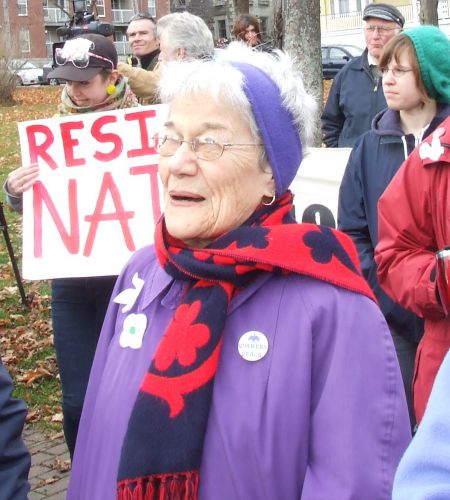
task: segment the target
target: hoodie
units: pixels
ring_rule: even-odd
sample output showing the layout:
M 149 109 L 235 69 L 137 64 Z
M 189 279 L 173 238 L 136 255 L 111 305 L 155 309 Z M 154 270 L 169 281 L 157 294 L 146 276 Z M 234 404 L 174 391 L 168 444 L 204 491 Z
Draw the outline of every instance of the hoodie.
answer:
M 381 288 L 378 281 L 376 265 L 374 259 L 374 249 L 378 242 L 378 200 L 404 161 L 417 145 L 415 137 L 411 134 L 405 134 L 401 128 L 399 111 L 385 109 L 376 115 L 372 122 L 372 129 L 358 140 L 350 156 L 340 187 L 338 211 L 338 228 L 348 234 L 353 240 L 357 248 L 363 273 L 376 296 L 388 324 L 399 334 L 411 341 L 418 342 L 423 334 L 423 321 L 391 300 Z M 436 115 L 428 126 L 423 130 L 422 139 L 428 136 L 450 113 L 450 105 L 439 104 Z

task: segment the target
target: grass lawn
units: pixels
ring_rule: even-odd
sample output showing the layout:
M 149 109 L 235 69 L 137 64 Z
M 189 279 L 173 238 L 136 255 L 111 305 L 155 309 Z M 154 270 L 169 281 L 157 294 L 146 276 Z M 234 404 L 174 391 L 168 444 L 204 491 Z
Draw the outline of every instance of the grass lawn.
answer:
M 25 294 L 34 297 L 30 307 L 22 304 L 3 233 L 0 238 L 0 353 L 4 363 L 15 382 L 15 396 L 24 399 L 29 407 L 28 421 L 38 422 L 46 430 L 60 430 L 61 415 L 60 400 L 60 385 L 51 335 L 49 282 L 24 282 Z M 17 122 L 50 117 L 55 113 L 61 90 L 59 87 L 31 87 L 17 89 L 15 94 L 16 106 L 0 107 L 0 132 L 2 139 L 0 147 L 0 181 L 2 186 L 9 172 L 21 164 L 19 148 Z M 21 243 L 21 215 L 13 212 L 5 203 L 3 207 L 8 227 L 8 231 L 20 269 Z M 1 202 L 5 202 L 5 197 L 2 193 Z

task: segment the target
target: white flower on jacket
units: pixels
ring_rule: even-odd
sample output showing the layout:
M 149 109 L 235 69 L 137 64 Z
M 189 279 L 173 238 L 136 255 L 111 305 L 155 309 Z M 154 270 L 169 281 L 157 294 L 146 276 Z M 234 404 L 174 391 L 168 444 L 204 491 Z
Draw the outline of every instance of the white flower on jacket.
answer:
M 122 309 L 122 313 L 125 313 L 131 310 L 137 299 L 144 285 L 144 281 L 138 277 L 138 273 L 135 273 L 132 279 L 132 283 L 135 288 L 129 288 L 122 291 L 113 299 L 114 302 L 120 304 L 124 304 L 124 307 Z
M 424 142 L 420 145 L 419 151 L 419 155 L 422 160 L 429 159 L 433 161 L 437 161 L 444 153 L 444 149 L 439 138 L 441 136 L 445 133 L 445 128 L 438 128 L 433 132 L 432 137 L 431 144 Z
M 129 347 L 133 349 L 138 349 L 142 346 L 142 342 L 144 334 L 146 329 L 147 323 L 147 317 L 143 314 L 129 314 L 124 320 L 122 331 L 120 335 L 119 342 L 120 346 L 124 348 Z

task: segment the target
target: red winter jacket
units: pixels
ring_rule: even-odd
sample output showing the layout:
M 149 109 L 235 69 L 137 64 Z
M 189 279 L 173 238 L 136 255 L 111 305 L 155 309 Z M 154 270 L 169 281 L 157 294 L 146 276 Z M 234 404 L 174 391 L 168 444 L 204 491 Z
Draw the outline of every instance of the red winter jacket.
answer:
M 435 251 L 450 245 L 450 118 L 447 118 L 409 157 L 403 164 L 379 200 L 379 241 L 375 254 L 380 284 L 389 295 L 403 306 L 425 319 L 425 332 L 417 352 L 414 380 L 413 383 L 415 412 L 418 423 L 422 417 L 437 371 L 450 346 L 450 317 L 446 318 L 436 295 L 435 270 Z

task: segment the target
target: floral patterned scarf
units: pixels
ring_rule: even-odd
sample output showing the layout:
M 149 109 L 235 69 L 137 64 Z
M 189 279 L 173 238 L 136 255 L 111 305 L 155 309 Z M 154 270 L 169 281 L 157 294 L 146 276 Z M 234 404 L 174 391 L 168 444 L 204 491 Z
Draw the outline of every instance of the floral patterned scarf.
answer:
M 262 273 L 299 273 L 329 282 L 375 299 L 360 272 L 357 253 L 349 237 L 330 228 L 307 224 L 298 224 L 291 218 L 292 196 L 289 192 L 279 198 L 273 206 L 263 206 L 243 225 L 221 236 L 207 247 L 200 249 L 189 248 L 168 234 L 162 218 L 156 227 L 155 248 L 162 267 L 173 277 L 188 282 L 187 290 L 155 352 L 143 380 L 129 420 L 127 432 L 123 443 L 118 478 L 117 498 L 121 500 L 179 499 L 192 500 L 198 497 L 199 471 L 213 388 L 222 342 L 222 335 L 230 302 L 235 294 Z

